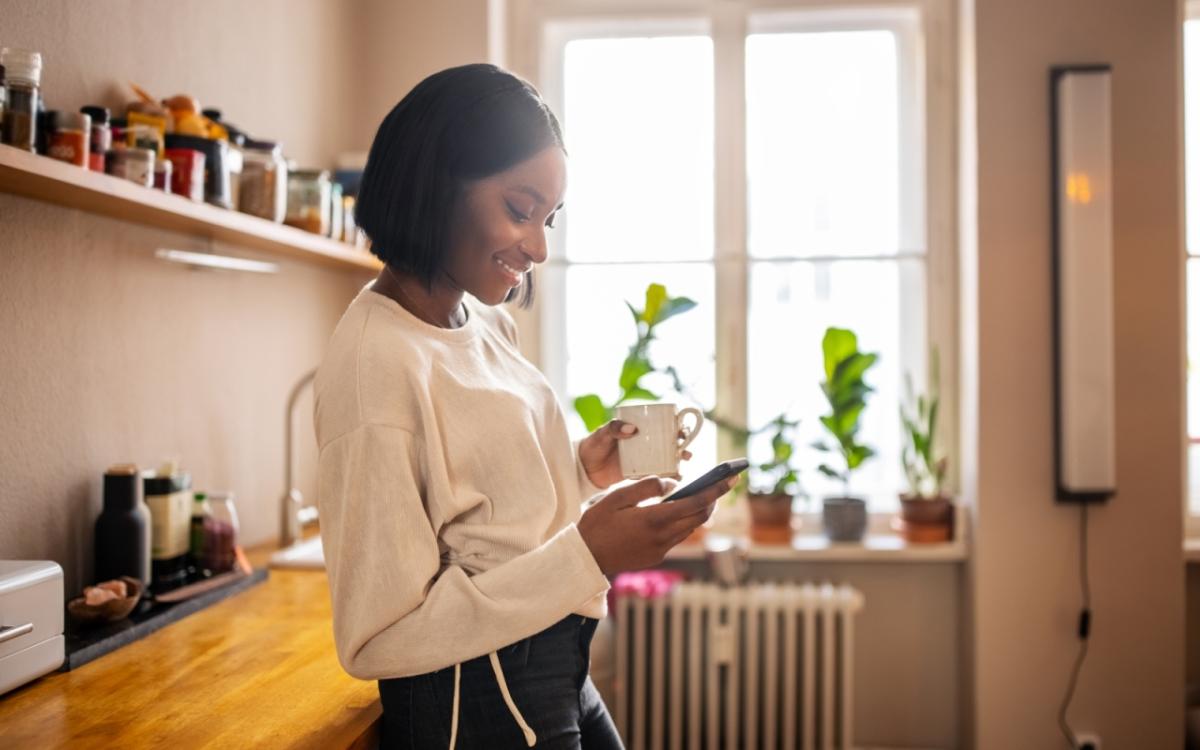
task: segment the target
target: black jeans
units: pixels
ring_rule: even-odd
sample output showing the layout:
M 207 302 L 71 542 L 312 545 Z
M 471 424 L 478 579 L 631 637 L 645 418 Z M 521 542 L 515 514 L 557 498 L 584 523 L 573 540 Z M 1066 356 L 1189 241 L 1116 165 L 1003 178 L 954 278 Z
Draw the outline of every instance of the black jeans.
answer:
M 601 697 L 588 676 L 590 643 L 598 621 L 572 614 L 547 629 L 498 651 L 498 656 L 513 702 L 537 736 L 536 748 L 620 750 L 624 747 Z M 406 748 L 423 750 L 449 747 L 453 704 L 454 666 L 412 677 L 379 680 L 379 689 L 384 713 L 380 747 L 388 750 Z M 468 750 L 475 748 L 527 748 L 522 732 L 504 701 L 488 655 L 461 664 L 457 749 Z

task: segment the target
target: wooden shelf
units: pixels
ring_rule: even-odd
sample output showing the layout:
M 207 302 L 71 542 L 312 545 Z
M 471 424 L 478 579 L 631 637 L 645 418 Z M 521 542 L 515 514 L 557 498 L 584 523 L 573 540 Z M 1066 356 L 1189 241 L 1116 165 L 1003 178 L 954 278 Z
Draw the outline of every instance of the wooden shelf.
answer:
M 146 188 L 129 181 L 0 144 L 0 191 L 151 227 L 180 232 L 230 243 L 290 258 L 319 262 L 330 266 L 377 271 L 382 267 L 378 259 L 363 250 L 341 242 L 235 211 L 193 202 L 181 196 Z

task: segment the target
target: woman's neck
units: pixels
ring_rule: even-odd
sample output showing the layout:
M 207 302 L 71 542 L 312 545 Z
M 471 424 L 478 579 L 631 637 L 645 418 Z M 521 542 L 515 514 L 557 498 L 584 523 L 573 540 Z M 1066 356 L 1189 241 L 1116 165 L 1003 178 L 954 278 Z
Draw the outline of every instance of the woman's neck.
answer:
M 466 314 L 462 303 L 464 292 L 449 284 L 443 279 L 436 279 L 430 290 L 420 280 L 409 274 L 393 270 L 386 264 L 373 283 L 371 289 L 392 299 L 418 318 L 437 327 L 451 329 L 459 328 L 466 323 Z

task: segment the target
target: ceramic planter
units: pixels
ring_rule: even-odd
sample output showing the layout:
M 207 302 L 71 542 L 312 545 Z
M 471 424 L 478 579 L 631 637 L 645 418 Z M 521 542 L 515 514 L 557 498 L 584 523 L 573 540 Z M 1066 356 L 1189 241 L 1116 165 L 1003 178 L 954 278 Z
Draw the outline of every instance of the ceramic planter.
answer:
M 823 523 L 826 536 L 833 542 L 857 542 L 862 540 L 867 526 L 867 514 L 865 501 L 859 498 L 849 497 L 826 497 L 823 503 Z

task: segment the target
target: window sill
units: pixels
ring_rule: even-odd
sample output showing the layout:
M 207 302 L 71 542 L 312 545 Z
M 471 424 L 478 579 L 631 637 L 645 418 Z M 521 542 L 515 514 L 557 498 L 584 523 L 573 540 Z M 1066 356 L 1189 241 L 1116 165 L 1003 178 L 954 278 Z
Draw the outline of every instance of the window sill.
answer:
M 967 559 L 968 553 L 966 545 L 961 539 L 940 543 L 909 543 L 897 535 L 886 533 L 868 533 L 861 543 L 832 543 L 821 534 L 807 533 L 794 533 L 790 544 L 772 544 L 750 541 L 747 536 L 713 532 L 707 532 L 702 543 L 687 543 L 677 546 L 668 553 L 666 560 L 704 560 L 709 549 L 722 549 L 741 539 L 747 544 L 748 558 L 751 562 L 842 562 L 865 563 L 960 563 Z

